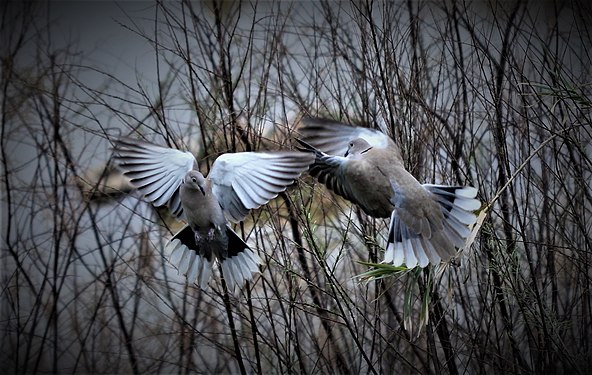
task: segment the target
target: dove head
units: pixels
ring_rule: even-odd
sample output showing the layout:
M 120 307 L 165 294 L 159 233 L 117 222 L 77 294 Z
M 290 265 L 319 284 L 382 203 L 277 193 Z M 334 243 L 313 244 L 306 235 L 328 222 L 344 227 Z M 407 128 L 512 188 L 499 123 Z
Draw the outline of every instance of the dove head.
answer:
M 187 189 L 188 188 L 200 191 L 205 196 L 205 190 L 206 180 L 202 174 L 199 171 L 193 170 L 187 173 L 184 178 L 183 183 Z
M 360 155 L 372 149 L 372 147 L 365 139 L 361 138 L 356 138 L 349 142 L 347 150 L 344 156 L 347 157 L 350 155 L 354 156 L 356 155 Z

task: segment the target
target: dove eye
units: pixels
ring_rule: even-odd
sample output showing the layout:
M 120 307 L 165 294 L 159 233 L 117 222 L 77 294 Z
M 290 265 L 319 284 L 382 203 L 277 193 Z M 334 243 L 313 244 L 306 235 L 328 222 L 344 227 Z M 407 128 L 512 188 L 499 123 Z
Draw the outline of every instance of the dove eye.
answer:
M 197 179 L 194 177 L 192 177 L 191 180 L 195 183 L 197 183 Z

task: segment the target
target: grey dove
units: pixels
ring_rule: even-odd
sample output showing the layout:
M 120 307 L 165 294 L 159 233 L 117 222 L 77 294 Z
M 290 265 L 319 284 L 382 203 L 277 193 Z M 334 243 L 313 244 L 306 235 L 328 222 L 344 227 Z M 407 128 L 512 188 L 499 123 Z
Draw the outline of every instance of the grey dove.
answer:
M 383 262 L 399 266 L 405 264 L 409 269 L 418 266 L 423 267 L 449 260 L 456 255 L 456 248 L 462 248 L 470 232 L 469 226 L 476 222 L 474 211 L 480 209 L 481 203 L 476 198 L 477 191 L 474 187 L 421 184 L 405 169 L 399 149 L 390 137 L 377 130 L 354 126 L 320 118 L 304 117 L 296 129 L 300 136 L 297 140 L 301 145 L 300 150 L 315 153 L 315 162 L 310 168 L 309 173 L 334 192 L 359 206 L 368 215 L 379 218 L 390 218 L 386 249 Z
M 171 213 L 188 223 L 166 244 L 165 252 L 170 254 L 170 262 L 191 281 L 205 289 L 210 278 L 213 264 L 219 262 L 226 282 L 231 289 L 242 286 L 246 280 L 251 280 L 262 260 L 231 228 L 228 221 L 241 222 L 251 210 L 262 206 L 282 192 L 304 172 L 314 160 L 314 154 L 299 152 L 244 152 L 223 154 L 216 159 L 207 177 L 199 172 L 196 160 L 191 153 L 126 138 L 114 142 L 116 161 L 130 179 L 132 184 L 143 194 L 146 200 L 157 206 L 167 205 Z

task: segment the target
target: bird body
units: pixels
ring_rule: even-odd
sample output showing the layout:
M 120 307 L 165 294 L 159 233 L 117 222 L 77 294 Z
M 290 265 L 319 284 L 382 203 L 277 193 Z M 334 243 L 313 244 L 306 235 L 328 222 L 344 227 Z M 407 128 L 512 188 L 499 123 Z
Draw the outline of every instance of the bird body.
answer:
M 390 138 L 376 130 L 358 127 L 318 118 L 303 118 L 299 126 L 301 150 L 315 153 L 315 162 L 308 171 L 332 191 L 356 204 L 368 215 L 379 218 L 390 218 L 389 231 L 384 261 L 398 266 L 404 263 L 410 268 L 418 265 L 422 267 L 448 260 L 456 254 L 456 247 L 461 247 L 469 233 L 468 226 L 476 222 L 476 217 L 472 212 L 480 207 L 480 202 L 475 199 L 476 189 L 469 187 L 455 187 L 435 185 L 422 185 L 405 168 L 398 148 Z
M 228 246 L 227 222 L 222 209 L 218 201 L 213 195 L 210 184 L 199 171 L 192 170 L 187 173 L 180 187 L 180 196 L 181 202 L 185 216 L 194 235 L 197 253 L 211 262 L 215 259 L 227 259 L 229 251 Z M 203 215 L 205 211 L 209 215 Z
M 350 196 L 354 197 L 357 204 L 369 215 L 380 218 L 389 217 L 394 207 L 390 199 L 391 195 L 391 182 L 389 176 L 391 171 L 394 167 L 386 162 L 377 164 L 370 160 L 362 159 L 356 159 L 356 154 L 350 154 L 347 158 L 351 160 L 344 169 L 343 174 L 343 178 L 348 179 L 351 183 L 351 191 Z M 374 190 L 374 194 L 363 194 L 370 189 Z M 370 174 L 366 172 L 371 169 L 375 169 L 376 173 Z
M 225 226 L 227 222 L 220 204 L 212 192 L 210 181 L 206 180 L 200 172 L 195 170 L 190 170 L 186 175 L 180 187 L 180 196 L 183 209 L 188 222 L 191 223 L 192 229 L 196 230 L 208 230 L 211 228 L 219 228 Z M 202 212 L 208 212 L 208 215 L 203 215 Z
M 312 154 L 299 152 L 245 152 L 220 155 L 214 163 L 207 178 L 199 172 L 195 158 L 190 153 L 163 147 L 140 141 L 122 138 L 115 143 L 116 160 L 134 185 L 144 194 L 145 198 L 156 206 L 167 205 L 172 213 L 188 223 L 177 233 L 165 247 L 170 254 L 169 259 L 182 273 L 202 287 L 206 286 L 210 278 L 212 265 L 216 262 L 220 263 L 224 278 L 230 287 L 240 286 L 257 272 L 261 259 L 229 225 L 229 221 L 236 222 L 242 221 L 251 209 L 255 209 L 273 199 L 305 171 L 314 160 Z

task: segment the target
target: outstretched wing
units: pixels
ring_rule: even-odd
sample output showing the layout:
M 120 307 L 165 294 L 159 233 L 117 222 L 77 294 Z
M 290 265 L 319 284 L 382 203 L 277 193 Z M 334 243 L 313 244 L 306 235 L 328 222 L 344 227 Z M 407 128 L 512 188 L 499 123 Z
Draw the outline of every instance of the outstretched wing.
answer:
M 257 208 L 274 198 L 304 172 L 314 160 L 314 154 L 301 152 L 271 152 L 267 153 L 247 152 L 223 154 L 215 162 L 208 176 L 211 182 L 212 190 L 222 207 L 228 219 L 235 222 L 243 220 L 250 210 Z
M 300 121 L 296 129 L 300 138 L 317 149 L 329 155 L 345 156 L 349 143 L 356 138 L 364 138 L 372 147 L 383 149 L 390 148 L 397 149 L 393 141 L 385 134 L 377 130 L 369 128 L 359 127 L 326 119 L 311 117 L 304 117 Z
M 347 174 L 346 169 L 349 163 L 356 163 L 346 157 L 327 154 L 317 149 L 303 140 L 295 139 L 301 145 L 298 149 L 311 153 L 316 156 L 314 163 L 309 170 L 309 174 L 317 178 L 319 182 L 325 184 L 330 190 L 356 204 L 360 203 L 351 185 L 351 180 Z
M 115 141 L 115 159 L 118 165 L 124 170 L 124 174 L 130 178 L 133 185 L 144 195 L 147 200 L 156 206 L 161 206 L 167 204 L 171 212 L 177 216 L 181 215 L 182 209 L 179 193 L 179 188 L 185 175 L 196 166 L 196 160 L 190 152 L 177 150 L 127 138 Z

